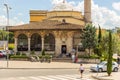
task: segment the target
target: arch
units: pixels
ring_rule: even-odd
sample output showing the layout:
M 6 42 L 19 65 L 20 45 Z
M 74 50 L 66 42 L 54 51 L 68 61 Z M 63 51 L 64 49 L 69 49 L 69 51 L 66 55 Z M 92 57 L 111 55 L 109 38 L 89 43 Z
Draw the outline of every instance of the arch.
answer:
M 26 35 L 24 34 L 19 34 L 18 37 L 17 47 L 18 51 L 27 51 L 28 49 L 28 39 Z
M 55 51 L 55 38 L 53 34 L 49 33 L 45 35 L 44 40 L 44 47 L 46 51 Z
M 31 35 L 30 47 L 31 51 L 35 50 L 36 51 L 41 51 L 42 46 L 42 42 L 41 37 L 38 33 L 35 33 Z

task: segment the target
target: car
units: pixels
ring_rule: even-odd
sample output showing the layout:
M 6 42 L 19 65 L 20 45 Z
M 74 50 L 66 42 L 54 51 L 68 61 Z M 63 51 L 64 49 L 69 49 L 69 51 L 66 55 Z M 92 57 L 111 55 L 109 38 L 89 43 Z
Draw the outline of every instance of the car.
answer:
M 2 56 L 0 57 L 6 57 L 7 54 L 5 50 L 0 50 L 0 52 Z
M 0 51 L 0 58 L 4 57 L 4 55 L 2 51 Z
M 107 61 L 103 61 L 98 64 L 94 66 L 92 66 L 90 67 L 91 71 L 101 72 L 106 71 L 107 71 Z M 117 72 L 119 68 L 117 62 L 112 62 L 112 71 Z

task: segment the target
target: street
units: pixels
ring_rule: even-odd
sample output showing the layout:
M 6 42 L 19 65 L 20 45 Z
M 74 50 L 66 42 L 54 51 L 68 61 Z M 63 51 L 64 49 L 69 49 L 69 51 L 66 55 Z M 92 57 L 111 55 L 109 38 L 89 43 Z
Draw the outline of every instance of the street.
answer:
M 44 77 L 47 77 L 47 78 L 49 79 L 43 79 L 41 80 L 50 80 L 50 79 L 53 80 L 59 80 L 59 79 L 48 78 L 52 76 L 54 76 L 54 78 L 55 78 L 56 75 L 57 78 L 61 78 L 62 75 L 62 79 L 67 80 L 73 80 L 73 79 L 80 80 L 79 71 L 76 69 L 1 69 L 0 72 L 0 80 L 7 80 L 12 79 L 13 80 L 18 79 L 16 80 L 20 79 L 21 80 L 21 77 L 25 79 L 23 80 L 27 80 L 27 79 L 32 77 L 37 78 L 38 78 L 38 79 L 33 79 L 33 78 L 30 80 L 39 80 L 39 78 Z M 87 76 L 91 76 L 89 69 L 86 69 L 83 76 L 83 78 L 85 74 L 85 78 Z M 67 77 L 68 78 L 69 75 L 71 77 L 68 79 L 65 79 L 67 78 L 64 76 L 68 76 Z M 89 79 L 84 79 L 87 80 Z M 90 78 L 89 80 L 91 80 Z

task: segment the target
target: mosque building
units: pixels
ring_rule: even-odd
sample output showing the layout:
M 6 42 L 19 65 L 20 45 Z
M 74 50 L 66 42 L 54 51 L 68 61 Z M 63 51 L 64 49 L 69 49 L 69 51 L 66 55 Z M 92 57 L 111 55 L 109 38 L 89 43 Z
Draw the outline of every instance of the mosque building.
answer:
M 14 33 L 15 47 L 15 52 L 22 51 L 27 51 L 25 52 L 33 51 L 40 52 L 44 49 L 46 52 L 50 53 L 54 53 L 58 55 L 61 53 L 69 53 L 73 48 L 77 50 L 78 54 L 79 53 L 83 51 L 79 48 L 77 47 L 81 46 L 81 39 L 80 37 L 82 33 L 82 31 L 85 27 L 85 24 L 91 22 L 91 0 L 84 0 L 84 15 L 82 15 L 82 12 L 76 11 L 73 9 L 75 8 L 71 6 L 73 5 L 68 5 L 68 3 L 64 0 L 63 2 L 59 3 L 59 4 L 54 6 L 52 10 L 48 11 L 49 10 L 30 10 L 30 20 L 28 24 L 26 24 L 15 26 L 9 27 L 9 31 L 13 32 Z

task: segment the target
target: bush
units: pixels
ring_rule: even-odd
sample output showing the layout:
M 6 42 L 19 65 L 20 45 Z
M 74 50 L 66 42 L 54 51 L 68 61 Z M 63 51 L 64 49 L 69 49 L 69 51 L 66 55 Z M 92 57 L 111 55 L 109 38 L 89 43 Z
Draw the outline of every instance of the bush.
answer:
M 20 55 L 22 56 L 18 55 L 11 55 L 10 58 L 29 58 L 25 55 Z
M 20 52 L 16 52 L 16 55 L 20 55 Z
M 34 49 L 33 52 L 32 50 L 30 54 L 32 55 L 36 54 L 35 53 Z
M 93 55 L 88 56 L 90 55 L 78 55 L 78 58 L 82 58 L 91 59 L 99 59 L 99 57 L 95 54 L 91 54 Z
M 46 55 L 45 54 L 45 49 L 43 49 L 42 52 L 42 56 Z
M 97 54 L 93 54 L 89 56 L 91 57 L 89 58 L 94 59 L 99 59 L 99 56 Z
M 8 44 L 8 46 L 9 50 L 13 50 L 14 48 L 14 43 L 10 43 L 12 44 Z

